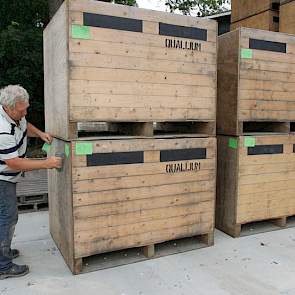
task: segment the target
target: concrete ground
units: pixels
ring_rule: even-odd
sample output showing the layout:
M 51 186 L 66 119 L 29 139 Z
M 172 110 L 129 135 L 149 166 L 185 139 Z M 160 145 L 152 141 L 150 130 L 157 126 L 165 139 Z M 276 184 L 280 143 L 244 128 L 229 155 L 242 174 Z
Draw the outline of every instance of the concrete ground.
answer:
M 30 265 L 31 273 L 24 277 L 0 281 L 0 294 L 11 295 L 43 294 L 84 295 L 161 295 L 165 294 L 174 295 L 208 295 L 237 295 L 272 295 L 276 294 L 295 295 L 295 228 L 292 228 L 234 239 L 216 230 L 215 246 L 137 263 L 75 276 L 69 271 L 49 234 L 47 212 L 40 212 L 36 213 L 21 214 L 13 244 L 23 253 L 20 257 L 16 259 L 16 263 L 25 263 Z

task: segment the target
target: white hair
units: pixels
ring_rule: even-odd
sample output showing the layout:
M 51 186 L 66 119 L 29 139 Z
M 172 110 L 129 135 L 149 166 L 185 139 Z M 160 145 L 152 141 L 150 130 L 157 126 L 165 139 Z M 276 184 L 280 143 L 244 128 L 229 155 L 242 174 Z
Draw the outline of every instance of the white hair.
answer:
M 22 87 L 19 85 L 9 85 L 1 89 L 0 90 L 0 105 L 5 106 L 12 108 L 14 108 L 17 101 L 29 101 L 29 95 L 27 91 Z

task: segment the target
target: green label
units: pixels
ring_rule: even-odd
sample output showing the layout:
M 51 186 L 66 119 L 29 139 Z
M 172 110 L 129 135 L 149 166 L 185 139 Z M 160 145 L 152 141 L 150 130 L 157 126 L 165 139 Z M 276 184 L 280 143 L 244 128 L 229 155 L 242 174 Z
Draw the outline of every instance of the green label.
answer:
M 73 23 L 72 28 L 72 38 L 77 39 L 90 39 L 90 28 L 88 26 L 74 25 Z
M 43 148 L 42 146 L 42 151 L 46 152 L 48 154 L 50 151 L 51 145 L 47 144 L 49 143 L 44 143 Z
M 65 144 L 65 154 L 67 158 L 70 156 L 70 148 L 68 144 Z
M 255 137 L 245 137 L 244 140 L 244 147 L 255 147 L 256 143 L 256 141 Z
M 234 138 L 230 138 L 229 141 L 228 145 L 230 148 L 237 149 L 238 147 L 238 140 Z
M 75 151 L 76 155 L 89 155 L 93 154 L 93 152 L 92 143 L 80 142 L 82 143 L 76 143 L 75 147 Z
M 241 49 L 241 58 L 248 59 L 252 59 L 253 57 L 253 50 L 251 49 Z

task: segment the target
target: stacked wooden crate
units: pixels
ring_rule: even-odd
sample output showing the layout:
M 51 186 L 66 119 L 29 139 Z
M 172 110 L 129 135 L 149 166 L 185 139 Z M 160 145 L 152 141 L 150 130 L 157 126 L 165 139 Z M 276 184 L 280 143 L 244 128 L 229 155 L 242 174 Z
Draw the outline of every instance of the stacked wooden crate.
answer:
M 217 116 L 218 148 L 218 164 L 216 218 L 216 227 L 234 236 L 239 236 L 241 231 L 241 225 L 260 220 L 275 220 L 277 224 L 284 225 L 287 217 L 295 214 L 294 181 L 295 177 L 294 162 L 295 158 L 294 149 L 295 138 L 291 133 L 295 119 L 295 73 L 292 67 L 295 62 L 295 36 L 279 33 L 242 28 L 219 37 L 218 70 L 218 93 Z
M 280 13 L 280 24 L 279 31 L 282 32 L 286 33 L 295 34 L 295 1 L 293 0 L 281 0 Z
M 64 2 L 45 30 L 44 36 L 46 129 L 57 137 L 50 148 L 50 155 L 65 153 L 64 169 L 49 172 L 50 231 L 71 270 L 75 273 L 82 272 L 84 258 L 97 254 L 134 247 L 143 247 L 146 256 L 153 256 L 155 244 L 181 238 L 198 236 L 209 245 L 213 244 L 216 166 L 216 78 L 217 74 L 216 55 L 217 26 L 215 21 L 205 20 L 95 1 L 73 0 Z M 113 135 L 82 137 L 78 127 L 82 124 L 94 127 L 107 122 Z
M 234 30 L 240 27 L 256 28 L 257 29 L 273 31 L 279 31 L 279 14 L 280 0 L 233 0 L 231 2 L 231 30 Z

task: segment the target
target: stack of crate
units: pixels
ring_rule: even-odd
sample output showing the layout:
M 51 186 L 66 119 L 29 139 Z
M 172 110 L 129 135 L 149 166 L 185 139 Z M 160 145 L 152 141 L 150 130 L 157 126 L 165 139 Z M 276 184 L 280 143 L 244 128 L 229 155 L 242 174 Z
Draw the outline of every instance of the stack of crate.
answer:
M 279 31 L 279 16 L 280 0 L 231 0 L 231 30 L 234 30 L 240 27 L 256 28 L 257 29 L 273 31 Z
M 295 137 L 291 134 L 294 130 L 295 112 L 295 71 L 293 66 L 295 62 L 295 36 L 286 34 L 252 29 L 243 28 L 228 33 L 219 37 L 218 50 L 218 92 L 217 115 L 218 151 L 217 196 L 216 211 L 216 226 L 220 229 L 235 237 L 240 235 L 242 225 L 259 220 L 271 220 L 283 227 L 286 223 L 286 218 L 295 214 Z
M 50 232 L 73 273 L 81 272 L 87 257 L 101 253 L 142 246 L 146 256 L 153 256 L 155 244 L 181 238 L 198 236 L 208 245 L 213 245 L 216 169 L 216 127 L 217 25 L 215 21 L 183 16 L 88 0 L 64 1 L 44 32 L 45 97 L 46 129 L 56 137 L 50 149 L 49 155 L 64 153 L 65 157 L 63 169 L 49 171 L 49 188 Z M 85 125 L 95 127 L 106 122 L 113 134 L 97 134 L 93 137 L 81 137 L 78 126 Z
M 281 0 L 280 13 L 280 24 L 279 31 L 282 32 L 286 33 L 295 34 L 295 1 L 293 0 Z

